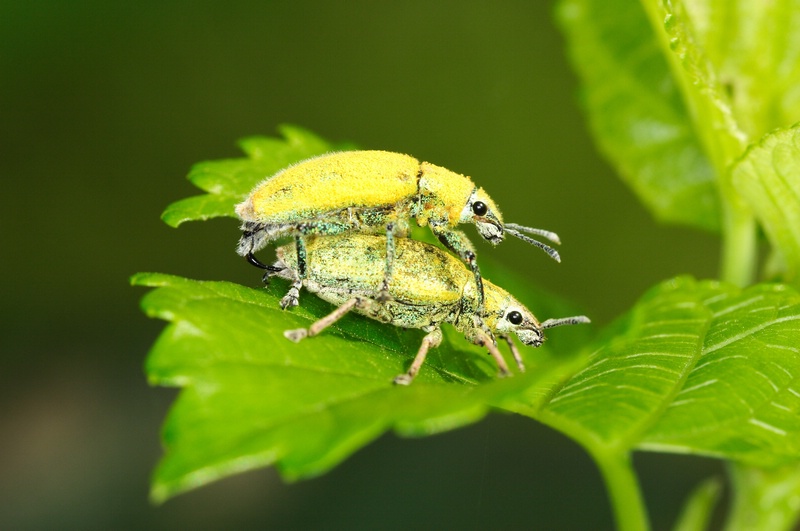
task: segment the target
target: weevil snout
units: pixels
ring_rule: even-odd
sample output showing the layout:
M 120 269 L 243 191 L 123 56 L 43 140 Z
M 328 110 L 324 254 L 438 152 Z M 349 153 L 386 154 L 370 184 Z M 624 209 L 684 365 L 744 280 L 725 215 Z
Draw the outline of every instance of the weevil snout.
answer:
M 495 245 L 503 241 L 505 235 L 502 224 L 494 220 L 491 220 L 487 218 L 483 218 L 479 220 L 476 219 L 475 225 L 478 231 L 483 238 Z
M 537 328 L 531 327 L 532 328 L 517 329 L 515 332 L 522 343 L 529 346 L 538 347 L 542 345 L 545 339 L 541 330 Z
M 504 318 L 498 325 L 498 332 L 506 333 L 513 331 L 517 336 L 525 345 L 537 347 L 541 345 L 544 341 L 543 328 L 532 314 L 518 303 L 512 299 L 513 303 L 506 308 Z

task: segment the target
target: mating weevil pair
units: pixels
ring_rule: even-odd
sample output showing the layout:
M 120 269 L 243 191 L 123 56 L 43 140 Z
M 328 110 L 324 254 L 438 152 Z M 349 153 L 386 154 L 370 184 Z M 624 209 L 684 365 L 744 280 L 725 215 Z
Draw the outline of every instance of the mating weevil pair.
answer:
M 499 243 L 507 232 L 545 250 L 554 259 L 561 260 L 554 249 L 521 233 L 537 234 L 559 244 L 558 236 L 551 232 L 505 223 L 492 200 L 467 177 L 405 155 L 380 151 L 356 151 L 330 154 L 300 162 L 261 182 L 235 210 L 243 222 L 243 235 L 236 250 L 252 264 L 266 270 L 265 281 L 274 274 L 292 280 L 292 286 L 280 304 L 284 308 L 297 305 L 302 285 L 326 300 L 343 305 L 304 333 L 313 336 L 352 309 L 369 316 L 401 327 L 421 328 L 428 332 L 409 372 L 395 379 L 395 383 L 410 383 L 424 360 L 427 350 L 441 341 L 440 322 L 450 322 L 470 340 L 488 348 L 500 367 L 501 376 L 509 372 L 495 344 L 494 333 L 507 340 L 521 370 L 523 361 L 508 337 L 511 325 L 525 344 L 539 346 L 543 340 L 542 330 L 556 325 L 589 322 L 584 316 L 538 322 L 529 311 L 511 297 L 515 310 L 507 310 L 496 298 L 511 296 L 493 285 L 485 289 L 470 241 L 455 227 L 460 223 L 473 222 L 482 236 L 493 244 Z M 470 273 L 453 257 L 432 246 L 406 239 L 411 217 L 421 226 L 428 225 L 439 240 L 469 266 Z M 253 254 L 273 240 L 294 235 L 296 254 L 280 247 L 279 261 L 270 266 L 259 261 Z M 297 341 L 306 336 L 301 331 L 292 331 L 286 336 Z M 385 237 L 367 236 L 363 233 L 384 233 Z
M 386 298 L 392 274 L 395 236 L 407 237 L 412 217 L 421 226 L 428 226 L 440 242 L 468 264 L 474 275 L 479 291 L 479 303 L 483 298 L 482 280 L 471 243 L 464 233 L 454 228 L 460 223 L 474 223 L 482 237 L 494 244 L 501 243 L 506 232 L 543 249 L 556 261 L 561 261 L 558 253 L 549 246 L 521 233 L 537 234 L 559 244 L 558 236 L 552 232 L 503 222 L 501 214 L 490 197 L 467 177 L 429 163 L 421 163 L 411 156 L 383 151 L 352 151 L 329 154 L 306 160 L 281 171 L 259 184 L 244 201 L 236 206 L 236 213 L 243 221 L 243 234 L 236 251 L 261 269 L 270 269 L 254 257 L 254 253 L 272 241 L 289 235 L 296 238 L 299 279 L 281 303 L 282 308 L 297 305 L 301 279 L 306 275 L 306 237 L 318 235 L 332 235 L 351 232 L 385 233 L 387 245 L 385 274 L 381 290 L 382 298 Z

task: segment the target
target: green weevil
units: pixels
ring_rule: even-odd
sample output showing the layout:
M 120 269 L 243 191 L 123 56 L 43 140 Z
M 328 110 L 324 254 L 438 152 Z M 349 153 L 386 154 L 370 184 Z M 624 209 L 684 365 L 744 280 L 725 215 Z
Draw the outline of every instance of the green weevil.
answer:
M 285 337 L 297 342 L 306 337 L 316 335 L 352 310 L 374 319 L 400 327 L 421 329 L 427 333 L 408 371 L 393 379 L 396 384 L 410 384 L 420 369 L 429 349 L 438 346 L 442 340 L 441 323 L 450 323 L 472 343 L 486 347 L 497 363 L 500 376 L 510 375 L 509 369 L 492 336 L 496 335 L 507 342 L 518 367 L 524 372 L 523 359 L 509 335 L 514 332 L 524 344 L 538 347 L 544 342 L 544 329 L 564 325 L 590 322 L 585 316 L 551 319 L 541 322 L 523 305 L 506 291 L 486 279 L 484 306 L 480 307 L 476 282 L 470 271 L 452 255 L 432 245 L 406 238 L 397 240 L 389 300 L 380 300 L 385 262 L 386 244 L 384 236 L 355 234 L 310 239 L 306 247 L 308 261 L 306 276 L 300 281 L 307 290 L 338 307 L 332 312 L 306 328 L 285 331 Z M 299 279 L 298 261 L 292 245 L 277 248 L 278 259 L 268 272 L 268 276 L 277 276 L 295 282 Z
M 461 223 L 474 223 L 481 236 L 496 245 L 509 233 L 544 250 L 556 261 L 560 261 L 559 254 L 549 246 L 522 233 L 538 235 L 560 244 L 556 233 L 503 222 L 500 212 L 490 197 L 467 177 L 407 155 L 382 151 L 345 151 L 319 156 L 295 164 L 262 181 L 235 209 L 243 224 L 237 252 L 254 265 L 270 272 L 270 268 L 253 255 L 270 242 L 286 236 L 294 236 L 298 258 L 298 282 L 281 302 L 283 308 L 297 305 L 301 280 L 305 278 L 307 263 L 306 237 L 314 235 L 334 235 L 347 232 L 368 233 L 385 233 L 387 252 L 381 299 L 387 299 L 393 264 L 395 236 L 407 236 L 411 217 L 421 226 L 428 226 L 442 243 L 470 266 L 478 287 L 478 300 L 482 305 L 483 289 L 473 246 L 464 233 L 454 228 Z

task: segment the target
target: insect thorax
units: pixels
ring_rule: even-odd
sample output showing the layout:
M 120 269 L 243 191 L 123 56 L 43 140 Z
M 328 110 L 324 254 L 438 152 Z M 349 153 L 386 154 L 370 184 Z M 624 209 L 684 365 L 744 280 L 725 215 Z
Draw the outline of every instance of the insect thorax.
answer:
M 445 223 L 450 226 L 458 225 L 463 209 L 476 186 L 469 178 L 446 169 L 429 163 L 422 163 L 420 167 L 419 196 L 417 220 L 423 226 L 429 223 Z

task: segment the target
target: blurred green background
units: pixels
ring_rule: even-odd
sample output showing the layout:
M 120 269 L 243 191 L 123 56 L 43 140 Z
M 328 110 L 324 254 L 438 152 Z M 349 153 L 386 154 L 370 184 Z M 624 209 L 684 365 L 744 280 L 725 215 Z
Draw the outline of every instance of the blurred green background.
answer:
M 144 291 L 128 287 L 128 276 L 137 271 L 157 271 L 258 286 L 260 274 L 233 252 L 239 233 L 235 220 L 217 220 L 170 229 L 158 217 L 167 203 L 198 192 L 183 178 L 194 161 L 240 156 L 234 140 L 252 134 L 274 134 L 277 123 L 297 123 L 333 140 L 352 140 L 364 147 L 404 152 L 469 175 L 489 190 L 509 221 L 554 230 L 563 238 L 561 266 L 516 239 L 494 249 L 480 243 L 479 250 L 529 278 L 530 282 L 574 300 L 601 326 L 625 310 L 652 284 L 676 274 L 716 276 L 718 244 L 713 236 L 655 223 L 595 151 L 580 111 L 578 83 L 568 64 L 550 1 L 441 2 L 186 1 L 128 2 L 31 0 L 0 2 L 0 207 L 2 301 L 0 413 L 0 528 L 275 528 L 286 529 L 463 528 L 609 529 L 613 526 L 601 479 L 589 458 L 567 438 L 520 417 L 496 414 L 476 426 L 428 439 L 404 440 L 388 434 L 321 478 L 287 486 L 272 468 L 241 475 L 154 507 L 147 500 L 149 474 L 160 455 L 159 427 L 175 391 L 147 387 L 141 364 L 163 324 L 142 316 L 137 304 Z M 720 471 L 715 461 L 642 454 L 636 458 L 656 530 L 671 525 L 684 495 L 699 479 Z

